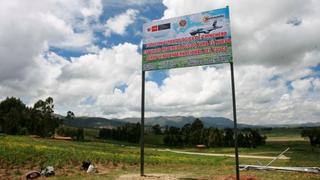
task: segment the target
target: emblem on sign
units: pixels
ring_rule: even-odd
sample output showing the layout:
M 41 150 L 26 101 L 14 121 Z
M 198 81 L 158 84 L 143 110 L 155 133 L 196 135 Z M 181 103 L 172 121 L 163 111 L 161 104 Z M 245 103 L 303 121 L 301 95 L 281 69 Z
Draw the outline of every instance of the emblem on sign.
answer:
M 181 27 L 185 27 L 187 23 L 187 21 L 183 19 L 184 20 L 180 20 L 179 25 Z

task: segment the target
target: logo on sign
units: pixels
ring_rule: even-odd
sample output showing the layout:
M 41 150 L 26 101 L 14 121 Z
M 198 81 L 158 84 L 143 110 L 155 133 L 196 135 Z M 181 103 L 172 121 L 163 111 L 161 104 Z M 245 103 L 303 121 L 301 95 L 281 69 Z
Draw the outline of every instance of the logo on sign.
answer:
M 208 16 L 204 16 L 203 19 L 202 19 L 204 23 L 207 23 L 209 21 L 210 17 Z
M 181 27 L 185 27 L 187 23 L 187 21 L 185 20 L 180 20 L 179 23 L 180 28 Z
M 204 23 L 208 23 L 209 19 L 210 20 L 221 18 L 224 18 L 224 15 L 219 15 L 217 16 L 210 16 L 212 17 L 208 16 L 203 16 L 202 20 Z
M 158 26 L 152 26 L 151 29 L 152 32 L 158 31 Z
M 171 28 L 171 24 L 169 23 L 165 23 L 167 24 L 155 25 L 147 29 L 148 32 L 152 31 L 150 32 L 155 32 L 163 30 L 166 30 Z

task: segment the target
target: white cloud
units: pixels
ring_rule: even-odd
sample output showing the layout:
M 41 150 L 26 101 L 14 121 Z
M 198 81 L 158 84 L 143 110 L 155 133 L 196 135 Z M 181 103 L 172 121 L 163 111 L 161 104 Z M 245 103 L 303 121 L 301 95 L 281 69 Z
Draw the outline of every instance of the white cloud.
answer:
M 83 16 L 88 18 L 88 17 L 92 18 L 96 21 L 97 17 L 98 19 L 100 15 L 101 15 L 103 10 L 103 6 L 101 0 L 92 0 L 88 1 L 85 1 L 86 5 L 87 6 L 83 6 L 80 10 L 80 11 Z
M 0 93 L 1 96 L 11 96 L 26 97 L 26 99 L 43 95 L 47 92 L 45 88 L 49 86 L 54 79 L 57 73 L 59 73 L 62 62 L 61 58 L 55 58 L 53 53 L 48 52 L 48 47 L 54 47 L 66 49 L 81 49 L 91 45 L 93 40 L 92 31 L 88 26 L 88 23 L 96 20 L 101 12 L 97 6 L 91 6 L 92 2 L 99 4 L 99 1 L 78 1 L 74 0 L 68 1 L 57 1 L 51 0 L 45 1 L 36 0 L 31 3 L 23 1 L 14 0 L 10 1 L 0 1 L 0 39 L 0 59 L 1 63 L 0 70 L 0 80 L 1 84 Z M 81 9 L 92 9 L 92 13 L 82 14 Z
M 103 2 L 106 6 L 107 7 L 115 7 L 119 8 L 120 7 L 137 6 L 141 6 L 150 5 L 150 4 L 152 5 L 157 3 L 161 3 L 161 0 L 124 0 L 120 1 L 110 0 L 103 0 Z
M 130 91 L 133 81 L 140 75 L 138 70 L 141 65 L 140 61 L 141 57 L 137 50 L 139 46 L 127 43 L 124 44 L 120 44 L 109 49 L 102 49 L 95 54 L 84 55 L 78 58 L 72 58 L 71 62 L 66 64 L 61 68 L 61 72 L 57 78 L 56 77 L 57 84 L 53 84 L 48 89 L 58 104 L 64 106 L 59 108 L 68 108 L 72 107 L 75 112 L 80 115 L 85 115 L 85 114 L 94 116 L 101 115 L 111 117 L 119 116 L 131 111 L 132 108 L 136 109 L 140 104 L 136 102 L 139 96 L 135 97 L 131 94 L 123 93 L 115 87 L 121 84 L 126 84 L 130 87 L 126 88 Z M 84 104 L 83 101 L 89 97 L 96 101 L 92 104 Z M 127 108 L 127 111 L 122 111 L 123 108 Z M 56 88 L 51 88 L 56 85 Z M 133 98 L 132 102 L 129 100 Z
M 163 0 L 164 5 L 167 6 L 167 10 L 165 10 L 163 18 L 166 18 L 204 11 L 218 8 L 222 8 L 229 5 L 231 14 L 231 24 L 233 32 L 233 37 L 234 53 L 238 64 L 262 64 L 266 66 L 298 65 L 305 55 L 314 51 L 320 52 L 320 48 L 318 44 L 320 37 L 317 31 L 320 27 L 320 19 L 319 21 L 320 12 L 315 9 L 320 6 L 320 1 L 305 0 L 286 0 L 280 2 L 276 0 L 265 1 L 247 0 L 242 1 L 218 0 L 214 2 L 207 0 L 200 3 L 195 0 L 184 1 L 182 0 Z M 292 26 L 286 22 L 293 18 L 299 18 L 302 23 L 298 26 Z
M 86 27 L 75 27 L 74 24 L 80 24 L 84 21 L 86 21 L 89 16 L 84 16 L 80 14 L 78 9 L 82 9 L 85 3 L 81 1 L 35 1 L 31 4 L 29 2 L 13 0 L 11 1 L 1 1 L 0 6 L 0 36 L 1 40 L 0 45 L 0 57 L 1 61 L 0 72 L 0 79 L 3 81 L 14 81 L 18 83 L 21 79 L 27 79 L 30 74 L 34 73 L 33 69 L 37 69 L 39 64 L 37 59 L 42 56 L 49 46 L 54 47 L 68 49 L 80 49 L 91 45 L 93 39 L 90 30 Z M 82 17 L 82 21 L 78 19 Z
M 78 115 L 121 117 L 140 116 L 141 86 L 141 55 L 138 51 L 138 46 L 130 43 L 122 43 L 109 48 L 100 48 L 95 45 L 93 35 L 100 16 L 103 12 L 102 3 L 98 0 L 84 1 L 34 1 L 32 6 L 27 3 L 12 0 L 0 3 L 0 99 L 9 96 L 21 97 L 31 103 L 38 99 L 50 96 L 54 98 L 57 112 L 63 114 L 70 109 Z M 319 63 L 320 55 L 319 36 L 316 30 L 320 28 L 318 1 L 287 0 L 279 2 L 275 0 L 267 1 L 246 0 L 242 1 L 213 1 L 208 0 L 200 2 L 193 0 L 163 0 L 168 9 L 163 13 L 165 18 L 219 8 L 230 5 L 232 21 L 237 103 L 239 121 L 243 123 L 261 124 L 266 123 L 291 123 L 319 121 L 320 103 L 320 83 L 311 67 Z M 152 81 L 146 83 L 146 116 L 169 115 L 221 116 L 232 118 L 230 69 L 227 64 L 208 68 L 197 67 L 171 70 L 161 86 Z M 129 9 L 125 12 L 106 20 L 106 35 L 116 34 L 124 35 L 138 16 L 138 10 Z M 49 46 L 64 49 L 83 49 L 89 53 L 68 60 L 49 50 Z M 294 17 L 300 20 L 301 24 L 294 26 L 286 22 Z M 121 90 L 120 85 L 127 87 Z
M 228 1 L 220 0 L 213 2 L 209 0 L 200 2 L 193 0 L 188 1 L 176 0 L 163 0 L 164 5 L 168 7 L 162 19 L 224 7 L 229 5 L 231 10 L 231 16 L 236 77 L 236 84 L 238 112 L 240 122 L 244 122 L 256 124 L 263 123 L 295 123 L 307 121 L 319 121 L 319 116 L 315 112 L 320 110 L 318 105 L 320 100 L 319 91 L 316 87 L 318 80 L 309 78 L 303 79 L 315 73 L 309 67 L 319 64 L 319 45 L 320 37 L 315 30 L 320 28 L 319 13 L 316 9 L 320 4 L 316 1 L 310 1 L 306 2 L 301 0 L 289 1 L 262 1 L 249 0 L 243 1 Z M 198 68 L 194 70 L 189 69 L 181 70 L 171 70 L 160 91 L 155 99 L 161 99 L 158 103 L 176 109 L 179 113 L 184 110 L 190 114 L 210 115 L 217 116 L 221 115 L 231 118 L 230 81 L 228 65 L 220 69 L 204 69 Z M 294 27 L 286 22 L 294 17 L 302 22 Z M 292 80 L 293 91 L 287 84 Z M 202 78 L 212 76 L 212 79 Z M 205 108 L 211 105 L 210 110 Z
M 105 28 L 106 28 L 105 32 L 105 36 L 109 37 L 111 34 L 112 33 L 120 35 L 125 35 L 126 33 L 127 27 L 134 23 L 135 20 L 139 12 L 138 10 L 130 9 L 129 9 L 124 13 L 120 14 L 113 17 L 112 17 L 106 21 Z

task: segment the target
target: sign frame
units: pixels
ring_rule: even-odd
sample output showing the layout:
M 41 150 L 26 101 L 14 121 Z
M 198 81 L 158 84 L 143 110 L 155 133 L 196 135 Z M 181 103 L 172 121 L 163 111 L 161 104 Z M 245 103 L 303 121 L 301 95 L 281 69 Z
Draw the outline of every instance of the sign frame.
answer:
M 167 69 L 189 67 L 232 62 L 232 55 L 231 32 L 230 24 L 229 7 L 188 15 L 167 19 L 154 21 L 143 24 L 143 28 L 142 61 L 142 69 L 145 71 Z
M 239 165 L 238 141 L 238 130 L 237 123 L 236 104 L 235 87 L 234 74 L 234 70 L 232 52 L 232 45 L 230 40 L 231 59 L 227 62 L 221 62 L 209 63 L 212 64 L 225 63 L 229 63 L 230 65 L 231 77 L 231 83 L 233 111 L 234 131 L 235 140 L 234 144 L 235 152 L 235 159 L 236 179 L 240 180 Z M 170 68 L 166 68 L 150 69 L 144 68 L 144 59 L 142 59 L 142 78 L 141 99 L 141 121 L 140 142 L 140 174 L 141 176 L 145 176 L 144 169 L 144 131 L 145 111 L 145 72 L 148 71 L 163 69 L 172 69 Z M 230 19 L 229 6 L 224 7 L 226 8 L 218 9 L 219 10 L 225 9 Z M 158 31 L 159 29 L 159 25 L 158 27 L 154 27 L 152 26 L 150 30 L 151 31 Z M 230 39 L 231 41 L 231 29 L 229 24 L 229 29 L 230 29 L 229 33 Z M 208 65 L 210 64 L 208 64 L 199 64 L 195 66 Z M 190 66 L 181 66 L 184 67 L 192 67 Z M 178 67 L 171 67 L 174 68 L 180 68 Z M 164 27 L 160 27 L 160 29 L 162 28 Z M 163 28 L 167 28 L 167 25 L 166 27 Z

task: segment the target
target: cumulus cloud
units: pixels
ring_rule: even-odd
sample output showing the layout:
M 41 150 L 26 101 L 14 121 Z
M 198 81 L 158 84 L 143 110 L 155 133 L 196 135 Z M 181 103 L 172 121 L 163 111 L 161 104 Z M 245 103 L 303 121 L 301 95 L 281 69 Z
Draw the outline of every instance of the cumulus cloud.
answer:
M 222 8 L 226 6 L 230 6 L 231 16 L 231 23 L 233 34 L 234 53 L 236 58 L 239 59 L 239 64 L 262 64 L 266 66 L 281 65 L 289 65 L 298 64 L 305 55 L 313 51 L 319 51 L 318 43 L 320 40 L 320 36 L 317 35 L 317 27 L 320 27 L 320 20 L 317 18 L 320 14 L 315 8 L 320 6 L 320 2 L 309 0 L 307 2 L 302 0 L 286 1 L 279 2 L 275 0 L 264 2 L 252 0 L 238 1 L 220 0 L 213 2 L 209 0 L 200 2 L 193 0 L 186 2 L 180 0 L 164 0 L 163 3 L 168 7 L 164 14 L 164 18 L 189 14 L 211 9 Z M 304 22 L 298 26 L 294 27 L 287 23 L 288 20 L 297 19 Z
M 263 123 L 297 123 L 305 121 L 318 121 L 319 117 L 313 113 L 320 110 L 316 104 L 320 101 L 319 92 L 315 85 L 318 79 L 307 78 L 314 72 L 309 68 L 318 64 L 320 50 L 317 44 L 320 40 L 315 29 L 320 26 L 319 13 L 316 9 L 320 4 L 316 1 L 310 1 L 306 2 L 301 0 L 289 1 L 273 1 L 263 2 L 251 0 L 241 1 L 230 1 L 220 0 L 213 2 L 208 0 L 200 2 L 193 0 L 189 1 L 175 0 L 162 0 L 166 8 L 163 19 L 178 16 L 229 6 L 231 11 L 231 23 L 233 34 L 234 59 L 236 66 L 236 91 L 238 103 L 239 121 L 256 124 Z M 208 75 L 208 69 L 198 69 L 198 72 L 191 76 L 187 75 L 193 70 L 187 70 L 182 75 L 173 73 L 166 79 L 162 90 L 167 90 L 171 87 L 176 87 L 171 91 L 172 102 L 179 104 L 194 104 L 203 100 L 203 107 L 213 102 L 220 105 L 225 109 L 216 109 L 211 106 L 211 115 L 223 115 L 231 118 L 231 111 L 229 86 L 228 68 L 216 69 Z M 217 76 L 210 81 L 200 78 L 204 76 Z M 189 81 L 196 87 L 187 86 Z M 190 112 L 199 113 L 199 110 L 190 110 Z M 200 113 L 207 115 L 209 111 Z M 222 93 L 217 93 L 220 87 Z M 204 86 L 211 83 L 213 86 Z M 204 90 L 198 87 L 207 87 Z M 165 95 L 168 91 L 159 94 Z M 169 84 L 165 83 L 174 80 Z
M 34 68 L 37 64 L 36 59 L 44 53 L 48 48 L 50 46 L 67 49 L 82 48 L 90 45 L 93 39 L 91 32 L 87 27 L 75 27 L 74 24 L 81 24 L 82 22 L 77 19 L 81 17 L 85 21 L 93 14 L 80 15 L 77 8 L 81 9 L 81 2 L 79 1 L 58 2 L 52 1 L 34 1 L 31 6 L 28 2 L 14 1 L 2 1 L 0 5 L 0 27 L 0 37 L 2 40 L 0 43 L 0 57 L 1 61 L 0 74 L 2 80 L 18 80 L 28 75 L 30 69 Z
M 110 19 L 107 20 L 105 26 L 106 30 L 105 31 L 105 36 L 109 37 L 111 34 L 112 33 L 120 35 L 122 35 L 126 34 L 127 27 L 134 23 L 135 20 L 139 12 L 138 10 L 130 9 L 127 10 L 127 11 L 123 13 L 110 18 Z
M 65 104 L 66 107 L 74 107 L 75 112 L 79 112 L 81 114 L 86 114 L 94 116 L 100 115 L 101 116 L 115 117 L 120 115 L 125 116 L 126 111 L 121 110 L 126 107 L 128 113 L 139 106 L 138 100 L 140 95 L 134 97 L 131 93 L 131 90 L 134 83 L 141 84 L 141 80 L 137 77 L 141 76 L 139 73 L 139 67 L 141 67 L 140 56 L 138 52 L 138 46 L 128 43 L 123 44 L 120 44 L 109 49 L 103 48 L 98 53 L 85 55 L 78 58 L 72 58 L 71 62 L 65 65 L 61 68 L 61 72 L 57 80 L 59 83 L 55 89 L 50 93 L 56 100 L 58 104 Z M 128 86 L 124 93 L 116 87 L 122 84 L 127 84 Z M 91 99 L 91 103 L 84 103 L 88 98 Z M 138 82 L 132 82 L 138 79 Z M 139 89 L 134 89 L 135 91 Z
M 128 86 L 126 92 L 138 90 L 131 82 L 138 80 L 141 84 L 141 77 L 138 70 L 141 66 L 141 56 L 138 52 L 138 46 L 128 43 L 119 44 L 110 48 L 99 48 L 92 43 L 96 40 L 92 35 L 95 29 L 95 22 L 98 26 L 99 18 L 102 12 L 102 5 L 99 0 L 83 1 L 34 1 L 31 5 L 13 0 L 0 3 L 0 36 L 2 40 L 0 44 L 0 56 L 1 62 L 0 71 L 0 99 L 10 96 L 20 97 L 30 105 L 40 98 L 53 97 L 56 104 L 56 111 L 61 114 L 68 110 L 73 110 L 79 115 L 106 116 L 124 116 L 131 113 L 132 109 L 137 110 L 140 103 L 138 103 L 139 95 L 126 94 L 127 98 L 120 96 L 123 92 L 116 87 L 123 84 Z M 68 59 L 49 50 L 51 46 L 65 50 L 80 48 L 91 53 Z M 127 24 L 121 24 L 123 20 L 130 24 L 138 12 L 134 10 L 128 10 L 125 17 L 120 15 L 120 31 L 125 31 Z M 118 27 L 116 19 L 112 19 L 108 22 Z M 134 98 L 130 104 L 127 99 Z M 124 107 L 127 111 L 121 111 Z
M 50 0 L 45 2 L 41 1 L 33 1 L 32 4 L 22 1 L 13 0 L 11 1 L 1 1 L 0 6 L 0 38 L 2 39 L 0 43 L 0 54 L 1 64 L 0 68 L 1 96 L 14 96 L 30 98 L 40 96 L 46 93 L 45 87 L 53 81 L 60 69 L 61 64 L 64 64 L 65 59 L 61 58 L 48 51 L 49 47 L 53 47 L 67 49 L 81 49 L 91 45 L 93 40 L 92 31 L 88 25 L 97 19 L 101 11 L 98 0 L 86 1 L 58 1 Z
M 141 86 L 141 56 L 138 45 L 124 42 L 109 48 L 100 48 L 93 43 L 97 40 L 93 36 L 106 3 L 98 0 L 84 1 L 73 0 L 67 1 L 34 1 L 32 5 L 15 0 L 0 2 L 0 99 L 9 96 L 21 97 L 30 104 L 40 98 L 51 96 L 55 99 L 56 112 L 63 114 L 70 109 L 78 115 L 113 117 L 140 117 Z M 318 7 L 320 2 L 309 0 L 307 4 L 304 0 L 266 1 L 247 0 L 243 1 L 205 0 L 200 3 L 194 0 L 163 0 L 164 4 L 167 8 L 164 13 L 164 18 L 188 14 L 223 7 L 230 4 L 235 67 L 236 91 L 239 122 L 255 124 L 318 122 L 320 115 L 320 81 L 314 69 L 310 68 L 319 64 L 320 54 L 318 28 L 320 24 Z M 210 67 L 198 67 L 170 70 L 162 85 L 152 81 L 146 81 L 146 116 L 171 115 L 219 116 L 232 118 L 230 71 L 229 64 Z M 113 34 L 124 35 L 140 13 L 132 8 L 127 11 L 109 18 L 105 24 L 107 38 Z M 51 51 L 50 47 L 65 49 L 82 49 L 85 53 L 79 57 L 66 58 Z M 301 21 L 299 25 L 292 25 L 294 19 Z
M 125 3 L 134 4 L 140 5 L 151 4 L 158 3 L 162 1 L 160 0 L 138 0 L 140 1 L 132 0 L 124 0 Z

